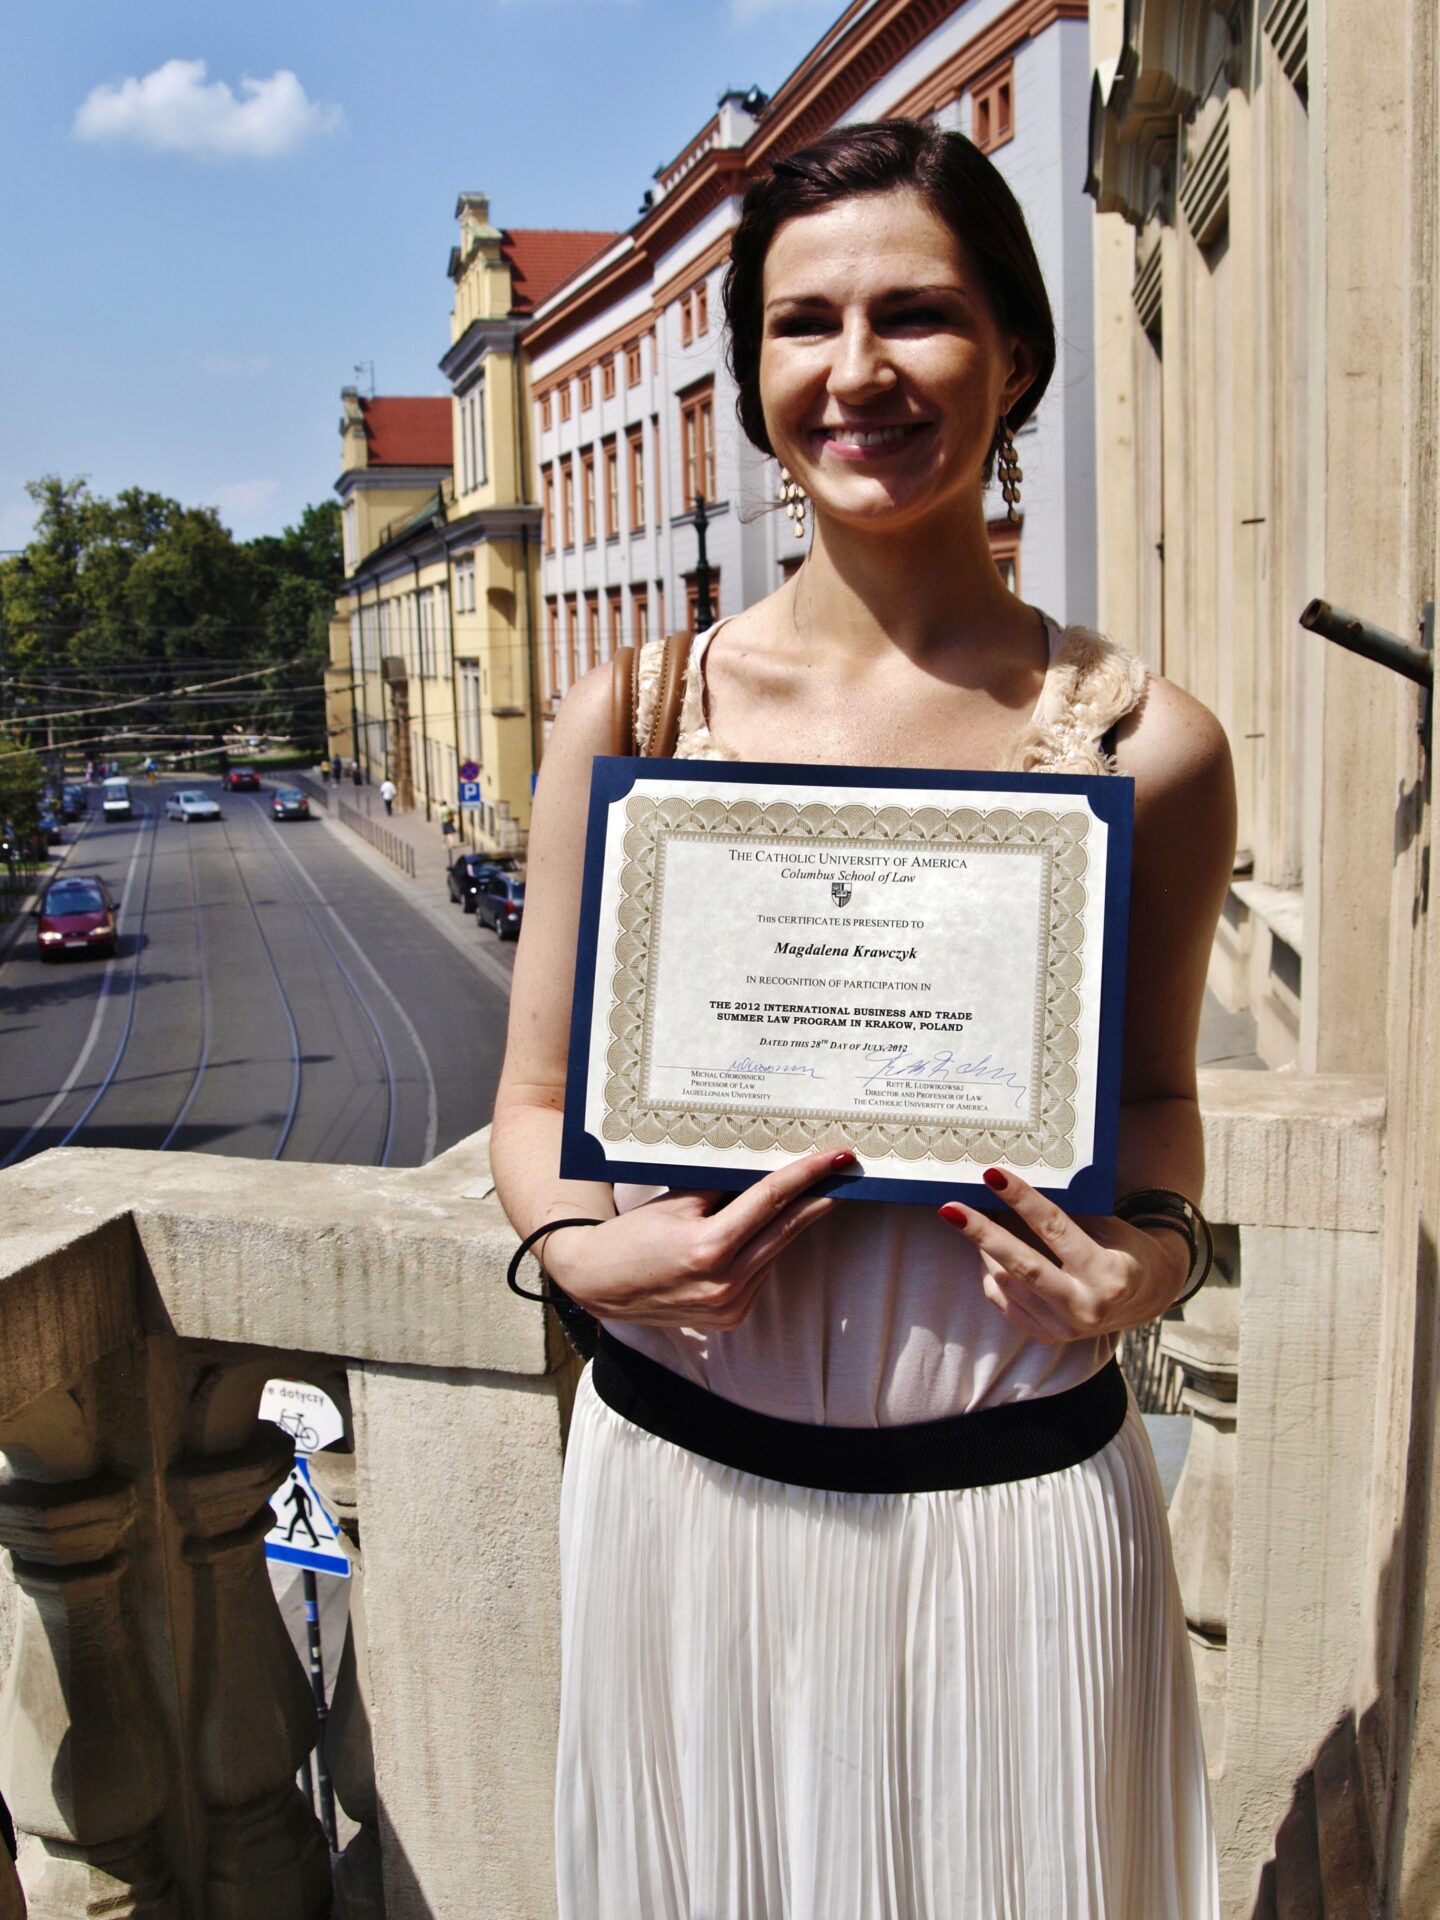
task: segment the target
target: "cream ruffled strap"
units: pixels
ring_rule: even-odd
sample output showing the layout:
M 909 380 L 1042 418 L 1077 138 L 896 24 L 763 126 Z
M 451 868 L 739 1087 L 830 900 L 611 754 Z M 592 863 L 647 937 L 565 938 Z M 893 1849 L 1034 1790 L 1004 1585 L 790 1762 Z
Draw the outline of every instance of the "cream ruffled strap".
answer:
M 1101 744 L 1108 731 L 1142 702 L 1147 670 L 1138 658 L 1099 633 L 1080 627 L 1065 628 L 1062 642 L 1048 672 L 1039 717 L 1022 733 L 1006 770 L 1017 772 L 1060 772 L 1100 775 L 1117 771 L 1114 756 L 1106 753 Z

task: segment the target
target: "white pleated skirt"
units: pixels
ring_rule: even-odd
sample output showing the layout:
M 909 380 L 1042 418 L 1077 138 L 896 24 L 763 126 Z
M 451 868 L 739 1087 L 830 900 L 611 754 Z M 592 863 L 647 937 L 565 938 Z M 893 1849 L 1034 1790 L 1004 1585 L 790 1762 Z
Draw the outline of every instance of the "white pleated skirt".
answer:
M 1118 1436 L 1086 1463 L 1034 1479 L 965 1491 L 900 1495 L 844 1494 L 798 1488 L 712 1463 L 638 1429 L 601 1402 L 584 1374 L 565 1466 L 562 1512 L 563 1670 L 557 1793 L 557 1849 L 560 1920 L 1219 1920 L 1216 1864 L 1192 1668 L 1153 1454 L 1134 1404 Z

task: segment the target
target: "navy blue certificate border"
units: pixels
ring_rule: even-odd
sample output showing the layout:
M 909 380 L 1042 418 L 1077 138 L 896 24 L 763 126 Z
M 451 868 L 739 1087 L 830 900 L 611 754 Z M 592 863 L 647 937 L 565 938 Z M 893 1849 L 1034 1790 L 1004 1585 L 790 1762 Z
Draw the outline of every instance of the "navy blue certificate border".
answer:
M 1114 1205 L 1133 829 L 1133 780 L 1122 776 L 991 773 L 597 756 L 593 764 L 574 986 L 560 1172 L 562 1178 L 741 1191 L 765 1175 L 759 1170 L 611 1158 L 583 1122 L 594 1010 L 606 822 L 609 809 L 641 780 L 880 789 L 903 795 L 920 788 L 952 792 L 959 799 L 976 790 L 1053 798 L 1057 793 L 1083 796 L 1109 830 L 1103 918 L 1104 936 L 1093 1160 L 1062 1187 L 1045 1188 L 1072 1214 L 1110 1214 Z M 832 1189 L 843 1198 L 935 1205 L 954 1199 L 993 1210 L 995 1197 L 982 1183 L 899 1180 L 867 1175 L 839 1178 Z

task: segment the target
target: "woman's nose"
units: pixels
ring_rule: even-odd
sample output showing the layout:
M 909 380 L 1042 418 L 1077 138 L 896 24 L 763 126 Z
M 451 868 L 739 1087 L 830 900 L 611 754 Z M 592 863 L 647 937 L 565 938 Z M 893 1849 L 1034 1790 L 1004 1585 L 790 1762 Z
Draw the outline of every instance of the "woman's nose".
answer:
M 862 319 L 845 324 L 838 335 L 828 384 L 830 393 L 837 399 L 861 400 L 885 391 L 895 384 L 896 374 L 886 352 L 884 340 Z

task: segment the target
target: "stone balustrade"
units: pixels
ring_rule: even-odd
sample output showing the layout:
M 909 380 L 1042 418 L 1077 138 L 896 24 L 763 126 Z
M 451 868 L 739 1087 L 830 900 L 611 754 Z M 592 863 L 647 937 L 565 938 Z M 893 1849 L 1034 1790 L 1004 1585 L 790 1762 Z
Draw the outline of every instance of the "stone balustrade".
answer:
M 14 1580 L 0 1576 L 0 1780 L 21 1836 L 20 1875 L 32 1920 L 134 1915 L 137 1920 L 308 1920 L 332 1911 L 343 1920 L 536 1920 L 553 1911 L 549 1834 L 558 1668 L 557 1531 L 560 1460 L 574 1371 L 546 1320 L 502 1284 L 513 1239 L 493 1196 L 483 1133 L 422 1169 L 395 1172 L 112 1151 L 53 1151 L 0 1176 L 0 1525 Z M 1197 1426 L 1173 1509 L 1178 1563 L 1201 1676 L 1229 1913 L 1240 1916 L 1298 1777 L 1344 1704 L 1366 1575 L 1365 1486 L 1373 1414 L 1381 1097 L 1375 1083 L 1210 1071 L 1204 1078 L 1211 1214 L 1223 1223 L 1227 1274 L 1164 1333 Z M 268 1495 L 289 1470 L 289 1441 L 256 1415 L 264 1379 L 302 1377 L 325 1389 L 346 1414 L 345 1448 L 311 1463 L 352 1549 L 354 1597 L 325 1743 L 338 1799 L 358 1831 L 334 1862 L 294 1776 L 316 1728 L 309 1693 L 274 1606 L 262 1559 Z M 0 1853 L 0 1920 L 25 1911 Z

